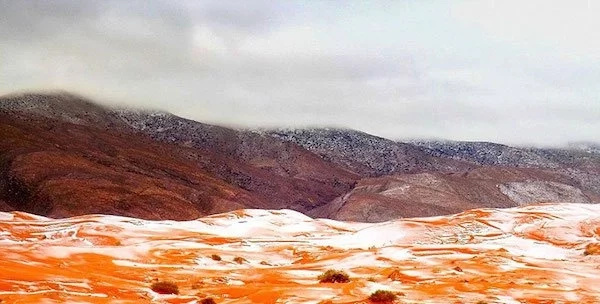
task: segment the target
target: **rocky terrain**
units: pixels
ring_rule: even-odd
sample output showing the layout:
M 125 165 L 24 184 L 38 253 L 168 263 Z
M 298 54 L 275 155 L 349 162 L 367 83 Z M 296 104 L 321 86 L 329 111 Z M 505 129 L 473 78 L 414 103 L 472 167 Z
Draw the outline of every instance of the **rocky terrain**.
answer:
M 330 201 L 351 188 L 358 176 L 324 161 L 320 157 L 293 144 L 272 138 L 194 122 L 171 115 L 132 111 L 128 114 L 99 106 L 83 98 L 68 94 L 27 94 L 7 97 L 0 99 L 0 198 L 3 202 L 0 206 L 5 210 L 20 210 L 57 217 L 94 213 L 118 214 L 153 219 L 192 219 L 198 216 L 242 208 L 290 208 L 304 212 Z M 131 120 L 135 114 L 138 122 Z
M 203 215 L 240 208 L 263 206 L 263 202 L 245 190 L 217 179 L 187 159 L 186 150 L 176 150 L 171 146 L 136 137 L 126 136 L 86 126 L 47 120 L 30 119 L 26 120 L 0 115 L 0 131 L 2 138 L 0 142 L 0 193 L 4 210 L 20 210 L 57 217 L 95 213 L 116 214 L 155 219 L 165 218 L 178 219 L 192 219 Z M 195 151 L 187 151 L 193 156 Z
M 448 214 L 479 207 L 509 207 L 538 202 L 600 203 L 600 156 L 591 144 L 581 144 L 562 149 L 522 148 L 483 142 L 425 141 L 398 142 L 351 130 L 325 128 L 300 130 L 281 129 L 268 132 L 273 136 L 296 143 L 320 155 L 324 158 L 368 177 L 360 180 L 355 188 L 326 205 L 316 208 L 307 214 L 314 216 L 356 221 L 382 221 L 402 217 Z
M 0 266 L 0 300 L 4 303 L 118 303 L 122 304 L 145 303 L 290 303 L 372 303 L 368 297 L 379 289 L 396 295 L 397 303 L 487 303 L 491 304 L 598 303 L 600 298 L 597 282 L 600 263 L 600 205 L 580 204 L 540 204 L 509 209 L 477 209 L 455 215 L 426 218 L 412 218 L 373 224 L 314 219 L 290 210 L 240 210 L 184 222 L 164 221 L 146 221 L 134 218 L 99 215 L 92 215 L 56 220 L 20 212 L 0 213 Z M 349 282 L 321 283 L 318 276 L 333 268 L 347 274 Z M 169 282 L 174 289 L 153 289 L 157 282 Z M 175 289 L 178 294 L 164 294 Z
M 600 154 L 594 144 L 580 143 L 564 149 L 521 148 L 491 143 L 432 141 L 398 142 L 357 131 L 344 129 L 318 129 L 240 130 L 205 124 L 163 112 L 107 108 L 83 97 L 65 93 L 48 94 L 23 94 L 0 97 L 0 211 L 20 210 L 47 216 L 60 217 L 97 213 L 132 216 L 148 219 L 193 219 L 200 216 L 243 208 L 292 209 L 312 216 L 357 221 L 382 221 L 403 217 L 449 214 L 477 207 L 510 207 L 539 202 L 600 203 Z
M 326 160 L 347 168 L 364 176 L 379 176 L 392 174 L 413 173 L 428 171 L 457 172 L 475 167 L 463 162 L 429 156 L 420 149 L 411 144 L 397 142 L 358 131 L 346 129 L 334 129 L 328 128 L 314 129 L 282 129 L 263 132 L 272 136 L 295 143 L 319 155 Z
M 481 167 L 465 173 L 457 174 L 425 173 L 384 176 L 373 178 L 366 178 L 360 181 L 355 188 L 328 204 L 309 212 L 310 215 L 348 221 L 359 221 L 378 222 L 403 217 L 430 216 L 455 213 L 465 210 L 484 207 L 512 207 L 540 202 L 575 203 L 587 203 L 598 202 L 598 196 L 593 193 L 583 193 L 573 181 L 566 177 L 552 172 L 536 169 Z
M 439 157 L 459 160 L 481 165 L 513 167 L 540 168 L 551 169 L 575 180 L 583 189 L 600 194 L 600 155 L 597 144 L 585 143 L 573 144 L 565 148 L 547 148 L 513 147 L 493 143 L 477 142 L 433 141 L 412 141 L 415 145 L 421 147 L 423 151 L 429 155 Z
M 454 159 L 484 165 L 515 167 L 544 168 L 558 168 L 567 166 L 591 164 L 598 167 L 598 162 L 600 155 L 597 145 L 586 143 L 572 144 L 565 148 L 544 148 L 522 147 L 512 147 L 495 143 L 483 142 L 434 141 L 410 141 L 416 146 L 420 147 L 423 152 L 433 156 Z
M 293 143 L 250 131 L 236 130 L 204 124 L 195 121 L 184 119 L 168 113 L 153 113 L 122 110 L 116 112 L 118 117 L 133 128 L 135 132 L 140 132 L 158 141 L 174 143 L 199 150 L 206 151 L 235 160 L 257 169 L 268 175 L 267 180 L 262 180 L 256 173 L 240 174 L 230 174 L 235 167 L 230 168 L 214 166 L 214 162 L 207 162 L 202 165 L 220 178 L 250 191 L 269 193 L 265 196 L 271 196 L 289 186 L 285 185 L 277 185 L 268 189 L 261 189 L 271 183 L 270 179 L 293 179 L 292 187 L 322 191 L 323 198 L 303 197 L 297 197 L 293 203 L 299 206 L 288 206 L 294 208 L 302 205 L 306 208 L 311 208 L 322 204 L 330 198 L 326 193 L 338 193 L 349 188 L 360 175 L 337 166 L 331 163 Z

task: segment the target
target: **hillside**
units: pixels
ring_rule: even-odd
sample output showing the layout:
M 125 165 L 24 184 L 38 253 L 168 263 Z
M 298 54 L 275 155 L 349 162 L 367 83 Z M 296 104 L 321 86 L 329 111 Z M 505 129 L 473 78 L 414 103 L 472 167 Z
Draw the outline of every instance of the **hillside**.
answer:
M 186 222 L 156 221 L 101 215 L 55 220 L 23 213 L 0 213 L 1 243 L 0 299 L 5 303 L 199 303 L 201 299 L 212 297 L 216 303 L 299 303 L 365 303 L 368 296 L 377 289 L 397 293 L 399 303 L 531 303 L 557 303 L 572 304 L 600 302 L 600 293 L 597 287 L 599 257 L 600 205 L 576 204 L 547 204 L 509 209 L 478 209 L 450 216 L 405 219 L 376 224 L 354 223 L 310 218 L 289 210 L 241 210 Z M 347 283 L 319 283 L 318 276 L 331 267 L 345 271 L 351 280 Z M 150 290 L 151 284 L 158 281 L 173 281 L 178 287 L 179 295 L 163 295 Z
M 428 216 L 454 213 L 473 208 L 488 207 L 512 207 L 536 202 L 575 203 L 600 203 L 600 157 L 589 143 L 566 149 L 549 149 L 521 148 L 492 143 L 476 142 L 427 141 L 397 142 L 354 130 L 324 128 L 320 129 L 284 129 L 265 131 L 273 136 L 296 143 L 330 161 L 360 173 L 367 178 L 360 179 L 356 187 L 327 204 L 309 211 L 308 215 L 343 220 L 377 222 L 403 217 Z
M 475 166 L 458 161 L 430 156 L 411 144 L 401 143 L 362 132 L 348 129 L 315 128 L 311 129 L 281 129 L 263 132 L 277 138 L 295 143 L 321 156 L 326 160 L 347 168 L 364 176 L 379 176 L 400 173 L 412 173 L 429 171 L 455 172 L 469 169 Z
M 42 119 L 16 119 L 6 115 L 0 115 L 0 165 L 0 196 L 4 203 L 4 210 L 19 210 L 56 217 L 62 217 L 94 213 L 117 214 L 153 219 L 192 219 L 203 215 L 246 207 L 262 207 L 264 203 L 247 191 L 215 178 L 185 158 L 182 150 L 176 150 L 171 146 L 136 137 L 105 131 L 87 126 Z
M 355 188 L 328 204 L 310 211 L 309 215 L 348 221 L 380 222 L 404 217 L 427 216 L 456 213 L 475 208 L 507 208 L 541 202 L 568 203 L 599 203 L 600 199 L 597 193 L 581 191 L 577 183 L 562 175 L 545 170 L 535 169 L 488 167 L 483 167 L 460 174 L 423 173 L 415 174 L 406 174 L 366 178 L 360 181 Z
M 304 212 L 330 201 L 351 188 L 358 176 L 324 161 L 319 157 L 293 144 L 254 134 L 198 123 L 167 114 L 129 110 L 115 110 L 103 107 L 83 98 L 69 94 L 26 94 L 5 97 L 0 100 L 0 199 L 3 210 L 20 210 L 57 217 L 96 213 L 105 213 L 157 219 L 191 219 L 203 215 L 243 208 L 290 208 Z
M 600 154 L 597 149 L 597 145 L 590 143 L 584 143 L 574 144 L 565 148 L 534 148 L 512 147 L 493 143 L 479 142 L 433 141 L 413 141 L 412 143 L 421 148 L 423 152 L 431 156 L 464 161 L 479 165 L 551 169 L 554 171 L 569 177 L 579 183 L 584 190 L 600 193 Z
M 23 94 L 0 97 L 0 211 L 18 210 L 53 217 L 63 217 L 95 213 L 122 215 L 151 219 L 193 219 L 201 216 L 243 208 L 290 209 L 314 216 L 357 221 L 381 221 L 404 217 L 448 214 L 479 207 L 509 207 L 538 202 L 600 203 L 600 156 L 591 143 L 581 143 L 565 149 L 520 148 L 491 143 L 421 141 L 402 143 L 349 129 L 319 129 L 239 130 L 201 123 L 164 112 L 108 108 L 83 97 L 65 93 L 48 94 Z

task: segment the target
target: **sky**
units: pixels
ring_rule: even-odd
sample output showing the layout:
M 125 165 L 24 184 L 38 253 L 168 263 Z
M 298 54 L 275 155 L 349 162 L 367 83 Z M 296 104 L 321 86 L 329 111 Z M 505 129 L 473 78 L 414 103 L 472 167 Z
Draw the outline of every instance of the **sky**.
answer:
M 496 142 L 519 145 L 559 145 L 576 141 L 600 141 L 600 0 L 517 0 L 438 1 L 428 0 L 368 1 L 78 1 L 0 0 L 0 94 L 28 91 L 65 90 L 93 98 L 104 104 L 163 110 L 198 121 L 242 128 L 307 127 L 346 127 L 393 139 L 435 138 Z

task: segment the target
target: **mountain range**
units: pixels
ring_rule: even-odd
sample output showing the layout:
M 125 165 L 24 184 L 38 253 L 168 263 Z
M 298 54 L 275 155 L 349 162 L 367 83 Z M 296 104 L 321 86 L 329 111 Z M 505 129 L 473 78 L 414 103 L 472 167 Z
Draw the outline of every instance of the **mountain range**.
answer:
M 481 207 L 512 207 L 541 202 L 566 203 L 600 203 L 600 147 L 593 143 L 579 143 L 563 148 L 514 147 L 485 142 L 427 141 L 396 141 L 353 130 L 325 128 L 261 130 L 241 130 L 206 124 L 163 112 L 106 107 L 80 96 L 68 93 L 28 93 L 0 96 L 0 211 L 22 211 L 56 218 L 98 213 L 153 219 L 189 220 L 208 215 L 240 209 L 292 209 L 311 216 L 350 221 L 378 222 L 403 217 L 443 215 Z

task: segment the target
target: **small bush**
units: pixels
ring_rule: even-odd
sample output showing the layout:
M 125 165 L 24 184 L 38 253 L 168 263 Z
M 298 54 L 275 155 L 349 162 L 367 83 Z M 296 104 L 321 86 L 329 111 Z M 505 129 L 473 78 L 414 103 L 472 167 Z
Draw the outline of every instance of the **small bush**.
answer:
M 327 270 L 326 272 L 320 275 L 319 274 L 318 280 L 319 278 L 320 283 L 346 283 L 350 281 L 348 274 L 342 271 L 334 270 Z
M 178 287 L 175 283 L 167 281 L 159 281 L 161 282 L 156 282 L 151 285 L 151 289 L 155 292 L 161 294 L 178 294 L 179 292 Z
M 211 259 L 212 259 L 216 261 L 221 261 L 222 259 L 219 255 L 215 254 L 213 254 L 212 256 L 211 254 Z
M 584 251 L 584 255 L 600 255 L 600 243 L 591 243 L 587 244 Z
M 202 299 L 200 302 L 200 304 L 216 304 L 216 301 L 212 298 L 209 297 L 209 298 Z
M 396 294 L 390 291 L 380 290 L 378 290 L 374 292 L 369 296 L 369 301 L 376 303 L 392 303 L 397 298 Z
M 232 260 L 235 262 L 239 264 L 243 264 L 246 260 L 244 258 L 240 257 L 236 257 Z

